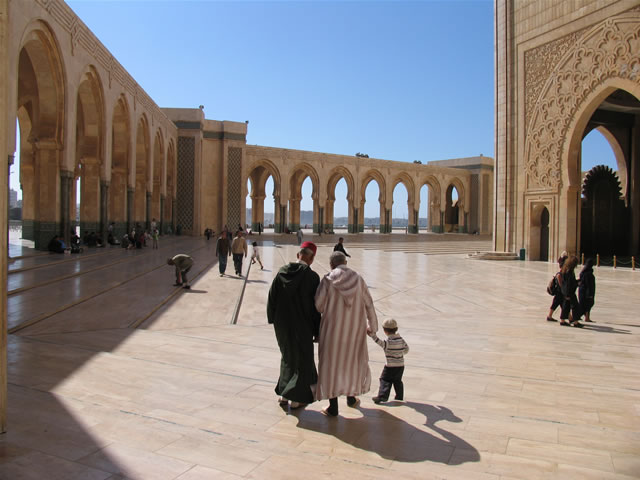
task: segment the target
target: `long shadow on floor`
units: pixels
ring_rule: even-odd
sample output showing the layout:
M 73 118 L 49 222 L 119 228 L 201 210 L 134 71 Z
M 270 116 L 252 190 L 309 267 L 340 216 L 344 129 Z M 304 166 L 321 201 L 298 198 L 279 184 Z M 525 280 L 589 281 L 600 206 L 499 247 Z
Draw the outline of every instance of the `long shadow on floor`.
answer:
M 583 328 L 586 330 L 591 330 L 604 333 L 608 333 L 621 334 L 629 335 L 632 333 L 628 330 L 605 326 L 599 325 L 595 325 L 591 323 L 583 323 Z
M 479 461 L 480 455 L 477 449 L 463 439 L 437 425 L 438 422 L 445 421 L 456 423 L 463 421 L 446 407 L 413 402 L 396 405 L 409 407 L 426 416 L 425 426 L 437 435 L 420 429 L 382 409 L 356 407 L 364 416 L 357 418 L 348 418 L 341 416 L 334 418 L 325 417 L 322 413 L 313 411 L 302 411 L 296 414 L 299 420 L 297 427 L 331 435 L 344 442 L 358 448 L 375 453 L 383 458 L 400 462 L 421 462 L 428 461 L 446 464 L 457 464 Z M 463 455 L 452 456 L 455 450 L 463 450 Z

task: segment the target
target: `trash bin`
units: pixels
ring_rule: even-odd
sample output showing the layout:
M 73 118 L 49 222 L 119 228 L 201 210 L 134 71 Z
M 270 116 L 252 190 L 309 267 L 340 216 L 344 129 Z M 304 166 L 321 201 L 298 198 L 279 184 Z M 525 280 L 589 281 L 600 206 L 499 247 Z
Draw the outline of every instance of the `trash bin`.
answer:
M 525 260 L 525 256 L 526 252 L 524 248 L 521 248 L 519 254 L 519 258 L 522 262 L 523 261 Z

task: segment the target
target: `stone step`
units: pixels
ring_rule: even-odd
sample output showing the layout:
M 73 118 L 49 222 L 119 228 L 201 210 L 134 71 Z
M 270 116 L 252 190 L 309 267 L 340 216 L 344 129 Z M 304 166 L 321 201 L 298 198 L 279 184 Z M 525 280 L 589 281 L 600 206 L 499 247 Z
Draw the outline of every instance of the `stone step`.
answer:
M 520 258 L 518 255 L 512 252 L 476 252 L 474 253 L 468 254 L 468 258 L 478 259 L 485 260 L 519 260 Z

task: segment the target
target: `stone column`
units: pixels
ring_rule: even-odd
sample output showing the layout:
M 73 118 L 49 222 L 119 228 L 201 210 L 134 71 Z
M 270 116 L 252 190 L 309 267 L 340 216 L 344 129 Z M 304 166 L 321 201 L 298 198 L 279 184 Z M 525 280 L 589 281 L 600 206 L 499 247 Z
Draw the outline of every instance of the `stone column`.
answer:
M 410 214 L 410 217 L 412 217 L 412 225 L 409 225 L 408 229 L 408 233 L 417 234 L 419 230 L 419 212 L 415 210 L 409 210 Z
M 274 195 L 274 233 L 281 233 L 281 212 L 279 196 Z
M 252 206 L 251 230 L 257 231 L 259 223 L 264 223 L 264 205 L 265 195 L 255 195 L 251 194 Z
M 355 208 L 350 209 L 350 220 L 349 218 L 350 226 L 350 233 L 354 233 L 356 234 L 360 232 L 360 226 L 361 218 L 360 220 L 362 210 Z
M 418 228 L 417 215 L 415 211 L 415 203 L 411 201 L 407 201 L 408 211 L 408 220 L 407 233 L 411 233 L 415 234 L 418 233 Z
M 101 236 L 103 240 L 104 244 L 106 244 L 108 237 L 107 233 L 109 221 L 109 182 L 101 179 L 100 186 L 100 228 Z
M 285 227 L 287 224 L 287 205 L 280 205 L 280 233 L 284 233 L 285 229 Z
M 131 187 L 127 187 L 127 221 L 126 219 L 127 227 L 127 233 L 131 232 L 134 222 L 135 197 L 135 189 Z
M 71 219 L 71 189 L 74 178 L 74 173 L 66 170 L 60 170 L 60 195 L 61 209 L 60 213 L 61 217 L 61 224 L 62 234 L 66 244 L 70 245 Z
M 469 212 L 465 212 L 464 208 L 465 208 L 464 204 L 460 204 L 460 202 L 458 202 L 458 232 L 463 233 L 467 231 L 465 229 L 467 225 L 467 213 Z
M 334 224 L 335 210 L 334 212 L 335 200 L 333 199 L 326 199 L 326 207 L 322 209 L 324 214 L 326 211 L 326 215 L 322 219 L 323 228 L 327 228 L 331 231 L 335 230 L 334 229 Z
M 150 230 L 151 215 L 152 193 L 147 191 L 146 194 L 145 215 L 144 223 L 145 227 L 146 230 Z
M 31 240 L 35 240 L 36 201 L 36 194 L 35 163 L 36 147 L 33 141 L 29 141 L 29 148 L 22 148 L 21 151 L 19 176 L 20 180 L 20 186 L 22 190 L 22 238 Z
M 127 231 L 127 185 L 126 170 L 122 168 L 113 168 L 109 188 L 109 200 L 108 221 L 115 221 L 115 228 L 116 236 L 121 237 Z
M 631 141 L 631 148 L 630 161 L 631 169 L 629 177 L 628 184 L 631 188 L 629 193 L 630 219 L 631 223 L 630 228 L 630 253 L 637 258 L 640 256 L 640 125 L 640 115 L 635 115 L 635 125 L 631 131 L 632 138 Z
M 358 211 L 357 231 L 360 232 L 364 232 L 365 226 L 365 202 L 366 201 L 362 200 Z
M 54 235 L 59 234 L 60 226 L 59 222 L 60 208 L 60 176 L 59 169 L 60 149 L 58 143 L 54 140 L 39 140 L 37 144 L 34 169 L 37 193 L 35 224 L 35 248 L 40 249 L 46 249 L 50 240 Z
M 80 220 L 81 224 L 81 231 L 90 231 L 99 232 L 100 230 L 100 167 L 96 158 L 90 157 L 85 157 L 82 159 L 81 176 Z
M 172 197 L 171 208 L 172 206 L 171 215 L 171 229 L 172 233 L 175 232 L 175 228 L 176 210 L 176 199 Z
M 290 207 L 289 220 L 289 230 L 293 231 L 297 231 L 300 226 L 300 198 L 291 198 L 289 202 Z
M 318 227 L 320 223 L 319 213 L 320 211 L 320 207 L 317 199 L 313 199 L 313 206 L 312 213 L 313 211 L 312 222 L 312 230 L 314 233 L 318 233 Z
M 161 195 L 160 198 L 160 212 L 159 227 L 159 231 L 160 235 L 162 235 L 164 231 L 164 223 L 165 203 L 165 195 Z
M 390 219 L 391 213 L 390 215 L 390 210 L 385 208 L 381 201 L 380 204 L 380 215 L 379 213 L 380 221 L 380 233 L 388 233 L 388 227 L 389 227 L 388 223 Z

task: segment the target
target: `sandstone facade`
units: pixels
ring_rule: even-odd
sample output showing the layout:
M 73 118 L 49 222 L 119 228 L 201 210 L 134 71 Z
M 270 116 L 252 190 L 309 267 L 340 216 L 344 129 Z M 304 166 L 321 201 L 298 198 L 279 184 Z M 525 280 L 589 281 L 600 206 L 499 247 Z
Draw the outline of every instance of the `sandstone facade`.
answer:
M 629 210 L 630 233 L 626 243 L 629 254 L 639 254 L 640 226 L 640 134 L 638 118 L 640 110 L 640 4 L 636 1 L 584 0 L 568 2 L 529 0 L 497 0 L 495 5 L 496 67 L 496 222 L 494 236 L 495 250 L 514 251 L 525 247 L 529 259 L 553 260 L 562 250 L 580 253 L 582 172 L 580 167 L 581 141 L 590 131 L 597 128 L 609 141 L 616 155 L 623 198 Z

